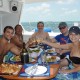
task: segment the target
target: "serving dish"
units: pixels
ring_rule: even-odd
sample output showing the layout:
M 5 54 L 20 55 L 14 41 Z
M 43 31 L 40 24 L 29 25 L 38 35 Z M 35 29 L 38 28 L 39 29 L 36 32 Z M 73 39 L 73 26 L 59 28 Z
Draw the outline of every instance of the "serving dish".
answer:
M 11 64 L 3 63 L 1 64 L 0 65 L 0 75 L 18 75 L 19 72 L 22 67 L 22 65 L 15 64 Z

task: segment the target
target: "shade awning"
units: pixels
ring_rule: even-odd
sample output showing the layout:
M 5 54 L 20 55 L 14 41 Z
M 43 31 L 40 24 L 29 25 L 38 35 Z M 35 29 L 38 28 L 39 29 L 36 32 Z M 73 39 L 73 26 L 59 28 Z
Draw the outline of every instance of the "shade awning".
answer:
M 51 32 L 52 31 L 51 28 L 44 28 L 44 32 Z M 35 31 L 36 32 L 39 30 L 36 28 Z

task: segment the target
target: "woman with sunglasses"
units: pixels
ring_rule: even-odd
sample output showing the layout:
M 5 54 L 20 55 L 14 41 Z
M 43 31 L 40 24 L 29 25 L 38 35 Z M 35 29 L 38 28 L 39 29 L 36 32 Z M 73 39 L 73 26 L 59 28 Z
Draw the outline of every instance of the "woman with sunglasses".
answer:
M 70 43 L 72 42 L 70 41 L 68 31 L 69 33 L 67 23 L 66 22 L 62 22 L 58 24 L 60 25 L 58 27 L 61 33 L 62 34 L 60 34 L 56 36 L 52 39 L 53 42 L 57 42 L 61 44 L 65 44 Z M 56 48 L 56 52 L 60 54 L 61 59 L 66 58 L 64 57 L 68 57 L 66 56 L 70 54 L 71 53 L 67 50 L 59 49 L 61 50 L 57 49 Z
M 51 43 L 47 41 L 43 40 L 42 43 L 48 44 L 48 45 L 53 47 L 56 48 L 62 49 L 66 49 L 71 51 L 69 58 L 69 59 L 64 60 L 63 64 L 61 61 L 60 63 L 60 67 L 67 66 L 69 66 L 69 68 L 67 69 L 61 69 L 60 72 L 63 73 L 70 73 L 80 71 L 80 31 L 79 27 L 75 26 L 72 26 L 69 30 L 69 37 L 72 42 L 73 43 L 70 43 L 62 45 L 54 43 Z M 70 68 L 69 64 L 70 65 L 72 65 L 71 70 Z

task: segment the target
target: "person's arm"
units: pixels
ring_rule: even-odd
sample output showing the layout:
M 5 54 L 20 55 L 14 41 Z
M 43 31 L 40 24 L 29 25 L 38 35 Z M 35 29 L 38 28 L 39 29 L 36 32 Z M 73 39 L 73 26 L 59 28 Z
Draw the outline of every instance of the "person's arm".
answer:
M 50 37 L 48 33 L 49 32 L 45 32 L 46 36 L 46 39 L 50 39 Z
M 35 38 L 36 38 L 36 34 L 38 33 L 35 32 L 31 35 L 30 39 Z
M 66 49 L 70 49 L 72 45 L 71 43 L 62 45 L 56 43 L 48 42 L 49 41 L 42 40 L 41 42 L 46 44 L 50 46 L 55 48 Z
M 12 43 L 21 48 L 22 48 L 23 44 L 23 41 L 21 40 L 16 36 L 15 36 L 9 41 Z
M 34 33 L 29 39 L 26 44 L 26 48 L 36 44 L 36 33 Z
M 55 51 L 61 55 L 67 52 L 70 52 L 72 50 L 66 49 L 61 49 L 55 48 Z
M 16 46 L 15 45 L 10 43 L 8 46 L 9 46 L 9 50 L 15 54 L 16 55 L 20 55 L 21 49 Z
M 51 42 L 56 43 L 57 42 L 55 38 L 51 38 Z

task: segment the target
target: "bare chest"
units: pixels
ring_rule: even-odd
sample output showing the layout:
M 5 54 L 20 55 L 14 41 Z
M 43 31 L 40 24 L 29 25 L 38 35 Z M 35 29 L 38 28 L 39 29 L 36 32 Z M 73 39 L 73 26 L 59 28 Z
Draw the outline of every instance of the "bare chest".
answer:
M 75 56 L 80 57 L 80 48 L 78 47 L 73 46 L 71 53 L 72 56 Z
M 0 55 L 4 55 L 8 52 L 9 48 L 7 44 L 3 45 L 5 44 L 0 44 Z
M 36 37 L 37 37 L 41 38 L 46 39 L 46 34 L 44 33 L 39 33 L 41 34 L 37 33 Z

